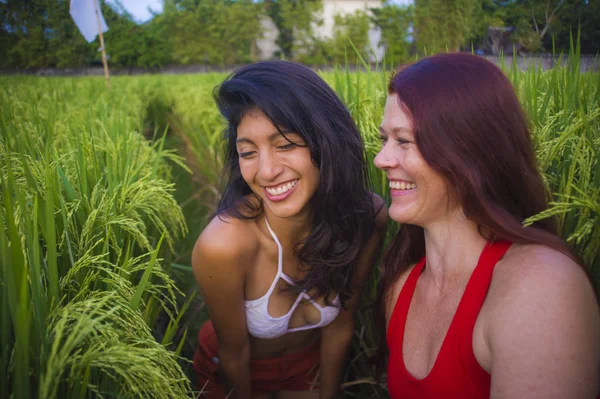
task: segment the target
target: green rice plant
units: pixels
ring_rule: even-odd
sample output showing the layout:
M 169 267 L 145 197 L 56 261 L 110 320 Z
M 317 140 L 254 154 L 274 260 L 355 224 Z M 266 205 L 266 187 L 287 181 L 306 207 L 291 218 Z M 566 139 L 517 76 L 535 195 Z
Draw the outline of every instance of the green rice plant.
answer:
M 177 355 L 155 339 L 152 332 L 158 312 L 163 310 L 176 321 L 175 307 L 178 290 L 166 269 L 159 265 L 162 257 L 186 231 L 183 215 L 174 198 L 167 161 L 182 164 L 183 160 L 172 151 L 164 149 L 164 140 L 149 142 L 141 136 L 143 103 L 135 91 L 140 82 L 115 79 L 112 92 L 102 90 L 100 80 L 81 81 L 76 79 L 36 80 L 21 78 L 7 83 L 0 91 L 0 203 L 0 282 L 1 312 L 0 364 L 6 378 L 0 386 L 2 397 L 26 398 L 81 397 L 188 397 L 191 393 L 189 383 L 179 364 Z
M 582 258 L 591 276 L 596 288 L 600 287 L 600 197 L 598 193 L 600 180 L 600 72 L 580 72 L 580 62 L 579 45 L 572 44 L 571 51 L 566 60 L 566 66 L 559 66 L 563 60 L 562 55 L 558 57 L 556 66 L 551 71 L 543 71 L 539 68 L 531 69 L 523 75 L 523 80 L 512 79 L 530 121 L 539 167 L 547 183 L 553 199 L 548 210 L 527 220 L 526 224 L 551 216 L 557 217 L 559 235 L 565 239 Z M 512 72 L 508 76 L 518 76 L 518 73 Z
M 223 166 L 223 133 L 226 126 L 217 110 L 212 97 L 212 89 L 223 80 L 225 74 L 208 74 L 200 80 L 193 76 L 178 77 L 176 84 L 170 85 L 169 93 L 174 99 L 172 127 L 183 146 L 183 155 L 193 173 L 198 190 L 194 193 L 197 204 L 204 207 L 204 211 L 207 216 L 215 212 L 219 197 L 221 178 L 221 173 Z

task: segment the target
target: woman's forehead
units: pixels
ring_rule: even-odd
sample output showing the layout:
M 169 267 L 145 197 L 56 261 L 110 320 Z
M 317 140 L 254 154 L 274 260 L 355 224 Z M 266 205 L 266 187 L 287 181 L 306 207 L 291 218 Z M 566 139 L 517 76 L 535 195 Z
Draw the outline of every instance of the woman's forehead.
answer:
M 236 142 L 238 143 L 246 141 L 262 140 L 271 142 L 277 140 L 282 137 L 287 137 L 291 135 L 296 135 L 301 136 L 301 134 L 282 126 L 275 126 L 272 121 L 261 112 L 251 114 L 247 114 L 241 121 L 236 130 Z
M 412 123 L 409 115 L 400 104 L 398 96 L 395 94 L 391 94 L 387 98 L 382 122 L 380 128 L 381 132 L 389 134 L 396 133 L 408 133 L 412 134 Z

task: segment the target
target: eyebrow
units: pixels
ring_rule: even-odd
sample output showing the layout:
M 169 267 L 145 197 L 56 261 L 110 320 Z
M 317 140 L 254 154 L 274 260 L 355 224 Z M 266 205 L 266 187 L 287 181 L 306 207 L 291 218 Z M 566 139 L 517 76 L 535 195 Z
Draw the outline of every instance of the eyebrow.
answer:
M 390 131 L 393 133 L 399 134 L 397 133 L 411 133 L 411 129 L 404 127 L 398 127 L 390 129 L 392 130 Z M 383 127 L 384 126 L 379 126 L 379 130 L 381 134 L 385 134 L 387 133 Z
M 268 138 L 269 143 L 270 142 L 274 140 L 280 136 L 282 136 L 285 134 L 294 134 L 294 132 L 286 130 L 282 130 L 280 131 L 276 131 L 270 134 Z M 255 144 L 252 140 L 243 137 L 241 138 L 237 138 L 236 140 L 236 144 L 245 143 Z

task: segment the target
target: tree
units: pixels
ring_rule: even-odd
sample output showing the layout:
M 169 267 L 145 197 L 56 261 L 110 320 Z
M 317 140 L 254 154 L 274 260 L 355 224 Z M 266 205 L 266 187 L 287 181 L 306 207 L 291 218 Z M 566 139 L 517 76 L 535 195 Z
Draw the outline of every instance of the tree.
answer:
M 173 60 L 182 64 L 190 64 L 194 63 L 220 65 L 229 65 L 237 63 L 247 63 L 255 60 L 253 52 L 256 41 L 261 36 L 261 28 L 260 19 L 263 12 L 262 4 L 256 3 L 251 0 L 226 1 L 218 0 L 192 0 L 174 1 L 165 1 L 163 13 L 173 45 Z
M 137 59 L 136 66 L 146 68 L 155 68 L 170 64 L 173 61 L 172 52 L 173 47 L 171 38 L 168 32 L 168 27 L 165 23 L 163 14 L 159 14 L 154 16 L 151 20 L 145 23 L 142 27 L 142 38 L 139 49 L 139 55 Z
M 302 58 L 319 51 L 315 46 L 319 46 L 320 42 L 314 35 L 314 25 L 319 25 L 323 21 L 318 17 L 322 11 L 323 7 L 321 0 L 265 0 L 264 2 L 266 13 L 272 20 L 276 26 L 279 32 L 276 43 L 279 47 L 282 54 L 285 58 L 292 59 Z
M 561 15 L 560 19 L 551 33 L 556 39 L 555 43 L 557 48 L 565 51 L 569 49 L 571 33 L 576 37 L 578 29 L 580 32 L 580 44 L 582 53 L 593 54 L 600 52 L 600 1 L 579 1 L 570 12 Z M 547 39 L 545 44 L 549 49 L 551 45 Z
M 0 41 L 4 57 L 0 64 L 4 67 L 13 67 L 29 69 L 48 67 L 81 67 L 100 62 L 99 41 L 87 43 L 80 33 L 69 13 L 70 0 L 32 0 L 26 1 L 6 0 L 0 14 Z M 157 51 L 148 53 L 148 44 L 155 43 L 153 38 L 147 37 L 146 33 L 151 31 L 144 25 L 139 27 L 118 3 L 116 10 L 104 1 L 100 1 L 100 7 L 110 30 L 105 33 L 107 52 L 111 58 L 109 64 L 113 66 L 155 66 L 161 64 L 164 60 Z
M 570 29 L 577 30 L 577 22 L 572 20 L 571 16 L 576 15 L 581 2 L 585 6 L 581 8 L 589 9 L 593 8 L 591 1 L 569 0 L 493 0 L 498 8 L 506 26 L 517 28 L 512 38 L 518 46 L 523 50 L 531 52 L 537 51 L 543 48 L 552 46 L 552 37 L 561 33 L 568 35 Z M 568 39 L 566 45 L 568 49 Z
M 418 48 L 424 50 L 429 53 L 443 51 L 447 48 L 450 51 L 457 51 L 471 39 L 476 34 L 476 22 L 475 18 L 481 6 L 481 0 L 415 0 L 414 7 L 414 33 Z
M 550 0 L 544 1 L 536 0 L 527 2 L 528 7 L 531 12 L 532 23 L 537 34 L 539 35 L 540 39 L 543 39 L 546 34 L 553 24 L 555 24 L 560 21 L 560 16 L 563 14 L 572 10 L 579 0 Z
M 69 0 L 34 0 L 28 1 L 6 0 L 2 8 L 0 26 L 2 41 L 3 66 L 29 69 L 53 66 L 81 66 L 87 64 L 93 55 L 93 46 L 87 44 L 76 28 L 69 14 Z
M 386 50 L 386 57 L 391 59 L 392 63 L 396 63 L 406 61 L 409 57 L 412 45 L 411 28 L 413 21 L 413 6 L 399 6 L 393 3 L 385 2 L 381 8 L 375 8 L 371 9 L 373 16 L 372 20 L 375 26 L 379 28 L 381 32 L 381 36 L 380 45 L 384 46 Z
M 369 55 L 371 51 L 369 40 L 369 31 L 371 28 L 370 18 L 366 11 L 358 10 L 353 13 L 347 14 L 338 14 L 334 16 L 334 24 L 333 37 L 325 43 L 326 53 L 328 57 L 328 61 L 337 64 L 345 64 L 346 60 L 350 64 L 357 64 L 359 61 L 359 55 L 365 60 L 370 59 Z
M 585 0 L 561 0 L 547 2 L 547 11 L 539 1 L 530 5 L 533 16 L 531 22 L 532 28 L 540 38 L 541 43 L 548 50 L 556 46 L 557 51 L 568 51 L 570 47 L 571 33 L 575 39 L 580 29 L 580 43 L 582 53 L 596 54 L 600 49 L 600 2 Z

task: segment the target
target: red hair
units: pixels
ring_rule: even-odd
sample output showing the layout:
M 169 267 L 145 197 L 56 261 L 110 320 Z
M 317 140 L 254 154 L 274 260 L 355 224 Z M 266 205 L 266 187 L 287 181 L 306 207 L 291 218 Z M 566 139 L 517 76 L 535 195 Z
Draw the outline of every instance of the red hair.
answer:
M 465 53 L 455 53 L 431 56 L 399 69 L 389 82 L 388 92 L 399 96 L 399 105 L 410 117 L 417 146 L 423 158 L 433 169 L 446 178 L 458 196 L 466 217 L 476 222 L 488 240 L 505 240 L 521 244 L 541 244 L 555 249 L 578 261 L 565 244 L 556 234 L 556 225 L 553 217 L 536 222 L 530 227 L 523 227 L 523 220 L 546 210 L 549 194 L 538 169 L 526 118 L 510 81 L 497 66 L 480 57 Z M 426 254 L 423 228 L 412 225 L 402 225 L 384 255 L 378 298 L 379 325 L 384 327 L 382 333 L 385 338 L 385 319 L 384 306 L 388 290 L 404 270 L 421 259 Z M 380 344 L 385 345 L 385 339 Z

